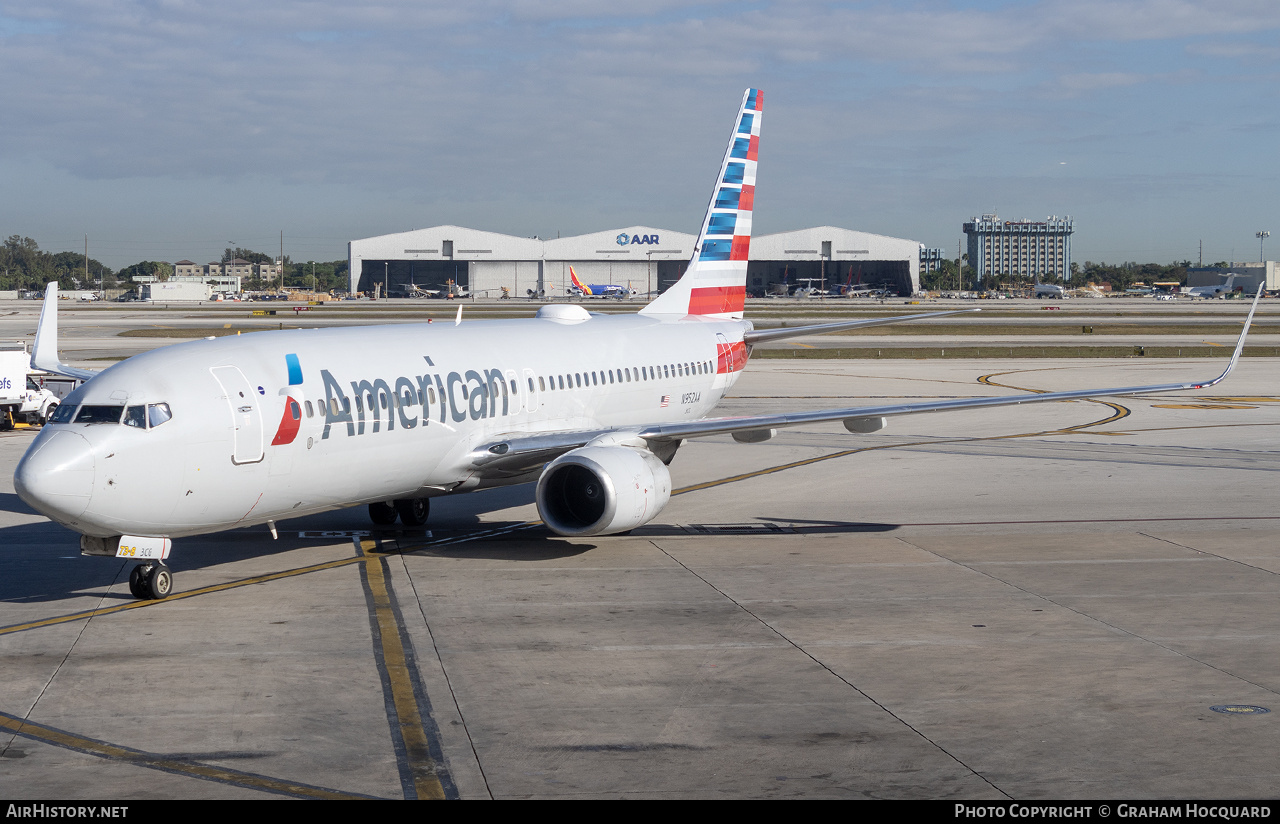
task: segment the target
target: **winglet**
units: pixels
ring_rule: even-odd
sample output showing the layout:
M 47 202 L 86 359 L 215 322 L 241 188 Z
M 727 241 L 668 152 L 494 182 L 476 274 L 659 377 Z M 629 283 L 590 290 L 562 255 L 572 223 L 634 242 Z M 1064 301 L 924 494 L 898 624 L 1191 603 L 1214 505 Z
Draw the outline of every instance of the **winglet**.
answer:
M 51 281 L 47 286 L 44 301 L 32 350 L 30 365 L 34 369 L 86 380 L 97 374 L 92 371 L 70 367 L 60 362 L 58 355 L 58 322 L 57 318 L 58 286 L 57 281 Z
M 1212 381 L 1192 387 L 1198 389 L 1211 387 L 1221 382 L 1233 371 L 1242 354 L 1248 332 L 1259 301 L 1265 287 L 1265 283 L 1261 283 L 1246 319 L 1240 336 L 1234 351 L 1225 370 Z
M 57 315 L 58 285 L 57 281 L 50 281 L 47 286 L 31 356 L 31 368 L 47 371 L 57 371 L 50 367 L 59 365 L 57 353 L 58 336 Z

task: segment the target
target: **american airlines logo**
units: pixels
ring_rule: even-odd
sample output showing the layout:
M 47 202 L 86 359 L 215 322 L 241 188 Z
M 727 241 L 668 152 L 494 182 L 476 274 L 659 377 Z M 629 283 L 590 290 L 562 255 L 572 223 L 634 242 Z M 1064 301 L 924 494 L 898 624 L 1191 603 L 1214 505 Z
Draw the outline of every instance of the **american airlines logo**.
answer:
M 455 423 L 511 414 L 518 409 L 518 400 L 512 410 L 512 399 L 503 371 L 489 368 L 482 373 L 476 370 L 407 376 L 386 380 L 380 378 L 348 381 L 354 397 L 347 395 L 342 383 L 327 370 L 320 370 L 325 396 L 323 407 L 326 419 L 321 439 L 328 439 L 333 426 L 344 423 L 347 436 L 362 435 L 368 430 L 375 433 L 382 429 L 393 430 L 398 422 L 401 428 L 410 429 L 427 424 L 434 416 L 441 424 L 451 420 Z

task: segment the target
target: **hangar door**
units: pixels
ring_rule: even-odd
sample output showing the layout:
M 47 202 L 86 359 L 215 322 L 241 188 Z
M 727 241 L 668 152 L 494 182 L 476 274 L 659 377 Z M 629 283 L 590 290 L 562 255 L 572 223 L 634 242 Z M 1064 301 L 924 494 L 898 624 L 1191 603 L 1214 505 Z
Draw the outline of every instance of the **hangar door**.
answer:
M 358 292 L 372 292 L 376 284 L 383 287 L 385 294 L 392 296 L 411 294 L 414 287 L 431 290 L 443 290 L 450 279 L 460 288 L 470 289 L 468 261 L 440 260 L 379 260 L 362 260 L 360 277 L 357 288 Z

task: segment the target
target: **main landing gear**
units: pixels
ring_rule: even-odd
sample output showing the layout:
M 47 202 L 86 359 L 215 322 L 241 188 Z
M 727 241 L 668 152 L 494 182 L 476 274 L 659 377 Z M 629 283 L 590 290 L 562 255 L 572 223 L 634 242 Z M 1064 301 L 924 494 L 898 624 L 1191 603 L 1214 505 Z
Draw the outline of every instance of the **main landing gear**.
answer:
M 159 562 L 149 562 L 135 566 L 130 574 L 129 583 L 130 592 L 137 598 L 141 600 L 151 599 L 156 600 L 166 598 L 173 590 L 173 577 L 170 568 Z
M 430 498 L 414 498 L 372 503 L 368 505 L 369 515 L 374 524 L 382 526 L 388 526 L 394 524 L 398 518 L 404 526 L 416 527 L 425 525 L 428 519 L 430 506 Z

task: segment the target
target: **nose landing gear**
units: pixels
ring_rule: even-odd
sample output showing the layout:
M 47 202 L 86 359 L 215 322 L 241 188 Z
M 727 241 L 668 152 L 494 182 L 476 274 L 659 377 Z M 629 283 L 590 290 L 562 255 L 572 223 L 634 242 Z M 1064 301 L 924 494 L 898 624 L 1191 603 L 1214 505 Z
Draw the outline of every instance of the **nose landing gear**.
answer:
M 136 565 L 130 573 L 129 583 L 130 593 L 140 600 L 159 600 L 165 598 L 172 592 L 173 584 L 173 578 L 171 570 L 165 564 L 157 562 Z

